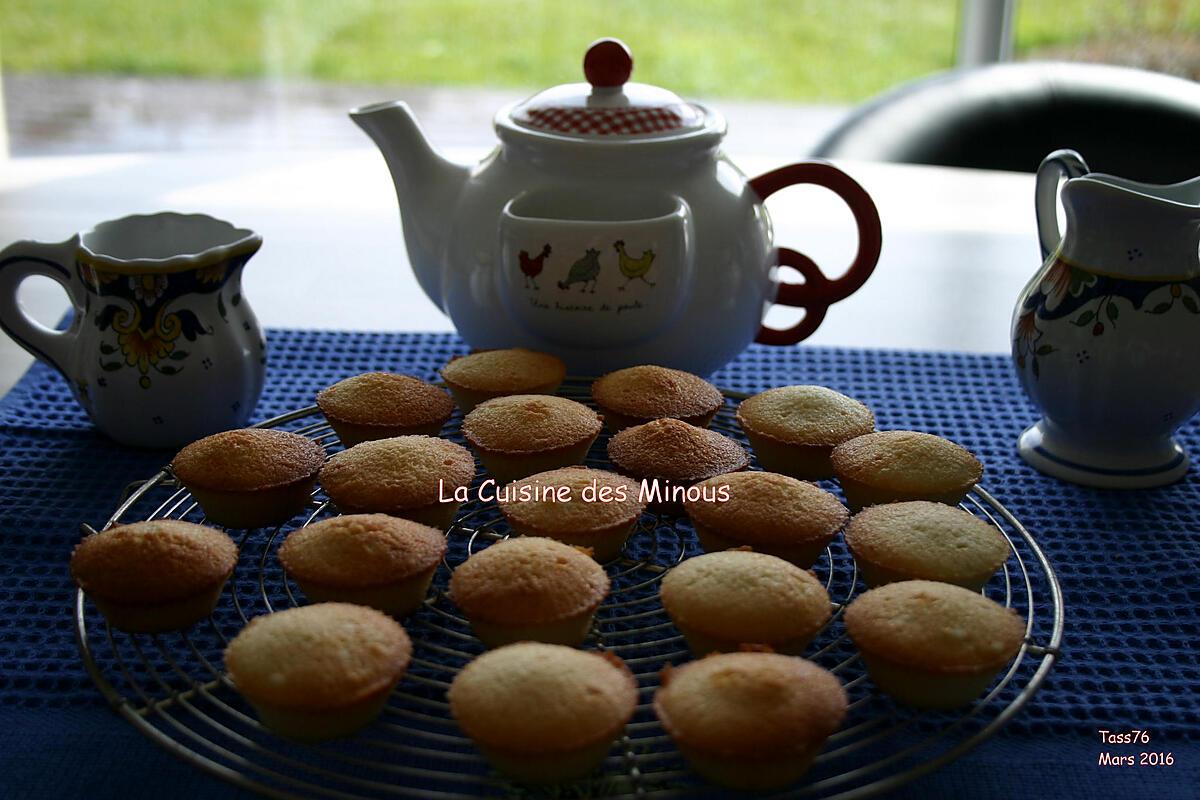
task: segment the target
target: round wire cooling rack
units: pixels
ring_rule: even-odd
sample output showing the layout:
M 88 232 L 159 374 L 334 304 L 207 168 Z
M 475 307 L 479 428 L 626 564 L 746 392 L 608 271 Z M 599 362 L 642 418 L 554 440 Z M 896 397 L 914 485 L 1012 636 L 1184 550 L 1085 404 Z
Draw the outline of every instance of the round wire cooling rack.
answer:
M 185 632 L 136 636 L 112 630 L 80 591 L 75 602 L 76 639 L 85 667 L 110 704 L 125 720 L 166 750 L 224 780 L 278 798 L 442 798 L 472 796 L 676 798 L 723 795 L 692 775 L 649 706 L 662 667 L 689 659 L 685 644 L 658 601 L 658 585 L 665 573 L 685 558 L 701 553 L 688 520 L 646 513 L 619 558 L 605 565 L 613 590 L 598 611 L 586 647 L 613 652 L 624 660 L 639 680 L 639 708 L 598 774 L 572 785 L 535 789 L 512 784 L 492 771 L 450 717 L 445 692 L 457 671 L 484 649 L 445 593 L 450 571 L 471 554 L 510 533 L 494 503 L 468 502 L 447 533 L 449 548 L 424 607 L 403 621 L 415 644 L 412 663 L 379 720 L 353 737 L 313 745 L 282 740 L 260 724 L 225 675 L 222 656 L 225 645 L 253 616 L 303 603 L 302 596 L 282 571 L 274 554 L 288 531 L 336 513 L 318 489 L 305 513 L 278 528 L 231 532 L 239 539 L 239 563 L 213 615 Z M 1018 612 L 1025 620 L 1026 640 L 1009 668 L 976 703 L 954 712 L 917 712 L 898 706 L 873 688 L 840 620 L 843 609 L 860 589 L 854 562 L 839 536 L 814 567 L 834 602 L 834 615 L 805 655 L 840 676 L 850 700 L 849 714 L 803 780 L 780 797 L 864 798 L 887 791 L 947 764 L 994 734 L 1028 702 L 1056 662 L 1064 621 L 1062 594 L 1052 568 L 1029 531 L 987 491 L 977 486 L 961 506 L 998 528 L 1010 543 L 1011 556 L 983 593 Z M 134 486 L 104 527 L 158 517 L 204 521 L 199 507 L 166 469 Z M 340 445 L 314 405 L 260 423 L 309 436 L 331 449 Z M 729 402 L 746 396 L 725 391 L 728 400 L 710 427 L 745 443 Z M 568 379 L 559 394 L 589 403 L 589 379 Z M 607 467 L 603 434 L 586 461 L 592 466 Z M 442 435 L 461 442 L 457 411 Z

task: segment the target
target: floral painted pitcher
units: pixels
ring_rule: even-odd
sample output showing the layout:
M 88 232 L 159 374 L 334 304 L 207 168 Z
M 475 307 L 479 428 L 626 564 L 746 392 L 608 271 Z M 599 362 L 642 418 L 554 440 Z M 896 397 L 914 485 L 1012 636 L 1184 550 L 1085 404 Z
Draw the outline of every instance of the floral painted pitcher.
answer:
M 1167 484 L 1180 478 L 1188 469 L 1188 458 L 1172 434 L 1200 409 L 1200 199 L 1200 178 L 1171 185 L 1148 185 L 1090 171 L 1077 152 L 1062 149 L 1045 158 L 1037 175 L 1036 210 L 1044 264 L 1018 298 L 1012 325 L 1013 354 L 1019 379 L 1032 400 L 1042 409 L 1043 418 L 1020 436 L 1018 450 L 1025 460 L 1043 472 L 1080 484 L 1114 488 L 1140 488 Z M 1066 236 L 1058 234 L 1057 201 L 1059 179 L 1068 176 L 1061 193 L 1066 220 Z
M 241 269 L 262 244 L 262 236 L 205 215 L 166 213 L 131 216 L 101 224 L 62 243 L 18 242 L 0 252 L 0 327 L 27 351 L 56 368 L 68 381 L 75 396 L 101 431 L 123 444 L 151 447 L 175 447 L 214 432 L 246 425 L 262 390 L 266 359 L 266 341 L 241 290 Z M 26 316 L 17 303 L 17 288 L 26 277 L 36 274 L 50 277 L 65 288 L 75 309 L 70 329 L 54 332 Z

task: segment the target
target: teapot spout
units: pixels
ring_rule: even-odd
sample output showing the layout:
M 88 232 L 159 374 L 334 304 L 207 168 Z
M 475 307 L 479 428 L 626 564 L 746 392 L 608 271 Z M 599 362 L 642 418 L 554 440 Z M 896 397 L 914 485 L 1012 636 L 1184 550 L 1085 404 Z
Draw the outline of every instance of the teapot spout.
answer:
M 400 207 L 402 226 L 410 262 L 421 287 L 434 303 L 444 310 L 440 270 L 441 254 L 445 247 L 455 204 L 469 173 L 469 167 L 446 160 L 432 148 L 407 104 L 398 100 L 360 107 L 350 111 L 350 117 L 375 143 L 380 150 L 391 173 Z

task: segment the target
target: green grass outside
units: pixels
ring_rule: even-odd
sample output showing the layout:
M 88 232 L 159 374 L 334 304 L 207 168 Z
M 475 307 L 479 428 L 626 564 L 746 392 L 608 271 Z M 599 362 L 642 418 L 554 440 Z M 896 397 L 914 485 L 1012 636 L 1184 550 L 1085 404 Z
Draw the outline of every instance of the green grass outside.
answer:
M 617 0 L 582 2 L 563 0 L 25 0 L 0 0 L 0 62 L 5 70 L 24 72 L 307 78 L 340 82 L 541 87 L 581 79 L 580 60 L 587 43 L 602 35 L 623 37 L 635 52 L 635 79 L 668 87 L 683 95 L 836 102 L 861 100 L 897 83 L 953 65 L 958 0 Z M 1200 34 L 1200 3 L 1177 0 L 1022 0 L 1018 4 L 1017 37 L 1019 55 L 1041 47 L 1058 47 L 1130 30 L 1166 35 Z

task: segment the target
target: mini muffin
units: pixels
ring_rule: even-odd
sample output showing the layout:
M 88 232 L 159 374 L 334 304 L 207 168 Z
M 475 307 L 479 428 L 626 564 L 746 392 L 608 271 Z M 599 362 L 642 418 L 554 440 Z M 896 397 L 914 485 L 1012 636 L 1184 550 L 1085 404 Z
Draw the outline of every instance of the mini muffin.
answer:
M 602 413 L 609 430 L 613 432 L 661 418 L 675 418 L 699 427 L 707 427 L 724 402 L 723 396 L 715 386 L 692 373 L 651 365 L 640 365 L 605 374 L 591 385 L 591 395 Z
M 441 375 L 462 412 L 467 415 L 477 405 L 493 398 L 509 395 L 554 394 L 565 378 L 566 366 L 562 360 L 552 355 L 522 348 L 480 351 L 451 360 L 441 371 Z
M 909 500 L 927 500 L 956 506 L 981 478 L 984 466 L 969 451 L 948 440 L 931 434 L 911 431 L 884 431 L 857 437 L 837 446 L 830 459 L 851 509 L 856 511 L 865 506 Z
M 300 586 L 311 602 L 339 601 L 372 607 L 398 618 L 415 611 L 423 602 L 434 573 L 446 550 L 446 540 L 442 531 L 412 521 L 381 514 L 365 514 L 330 518 L 291 532 L 279 549 L 278 555 L 283 568 Z
M 708 553 L 749 545 L 756 551 L 776 556 L 805 569 L 809 569 L 849 519 L 849 512 L 834 496 L 813 484 L 775 473 L 763 472 L 739 472 L 716 477 L 697 485 L 703 496 L 685 503 L 685 509 L 694 526 L 700 544 Z
M 285 522 L 306 506 L 325 458 L 324 448 L 318 443 L 301 435 L 275 429 L 247 428 L 213 434 L 187 445 L 175 457 L 170 466 L 175 477 L 188 489 L 204 511 L 208 521 L 232 528 L 256 528 Z
M 554 783 L 583 778 L 600 765 L 634 713 L 637 702 L 637 684 L 631 672 L 619 658 L 607 652 L 603 654 L 536 642 L 520 642 L 480 655 L 455 676 L 447 693 L 452 716 L 494 767 L 520 782 L 534 784 Z
M 411 376 L 379 372 L 372 372 L 349 377 L 319 392 L 316 397 L 316 403 L 345 447 L 349 448 L 361 442 L 405 435 L 438 435 L 453 412 L 454 403 L 445 391 Z
M 513 395 L 486 401 L 467 414 L 462 425 L 463 435 L 476 453 L 485 469 L 501 484 L 537 473 L 582 463 L 602 427 L 602 418 L 587 406 L 569 399 L 548 395 Z
M 1020 617 L 1013 611 L 973 591 L 945 583 L 917 580 L 889 584 L 863 593 L 848 606 L 844 615 L 845 629 L 860 651 L 868 673 L 878 688 L 901 702 L 920 708 L 947 709 L 968 704 L 981 695 L 1022 646 L 1026 628 Z
M 361 443 L 334 455 L 320 472 L 322 488 L 343 514 L 382 513 L 405 518 L 443 530 L 450 526 L 462 502 L 452 499 L 456 491 L 470 486 L 475 474 L 475 464 L 470 452 L 458 444 L 430 436 L 404 436 Z
M 829 457 L 834 447 L 850 439 L 875 431 L 875 421 L 871 410 L 861 402 L 822 386 L 800 385 L 774 388 L 748 398 L 739 405 L 735 417 L 749 439 L 759 462 L 764 469 L 794 477 L 812 480 L 828 479 L 834 475 Z
M 378 715 L 411 661 L 412 646 L 403 626 L 378 610 L 345 603 L 324 603 L 285 610 L 254 618 L 227 646 L 224 656 L 230 680 L 256 711 L 262 723 L 284 737 L 308 742 L 348 735 L 370 723 Z
M 667 573 L 662 582 L 661 599 L 666 611 L 685 638 L 693 654 L 699 657 L 715 651 L 736 652 L 742 644 L 766 645 L 776 652 L 799 655 L 831 616 L 831 602 L 823 585 L 809 572 L 774 556 L 750 551 L 732 550 L 706 554 L 686 560 Z
M 758 791 L 782 788 L 799 780 L 846 715 L 848 704 L 844 689 L 832 673 L 807 660 L 768 652 L 743 652 L 711 655 L 676 668 L 666 667 L 654 697 L 654 709 L 664 728 L 696 772 L 713 783 L 738 790 Z
M 532 640 L 573 646 L 582 643 L 590 629 L 595 611 L 609 592 L 610 582 L 603 568 L 583 551 L 551 539 L 536 537 L 521 537 L 498 542 L 474 554 L 453 571 L 449 587 L 449 596 L 470 620 L 475 635 L 489 648 L 523 640 Z
M 873 586 L 906 580 L 921 579 L 944 582 L 979 591 L 1012 552 L 1008 541 L 996 527 L 960 508 L 927 501 L 912 501 L 868 507 L 854 516 L 843 535 L 867 584 Z
M 664 418 L 623 430 L 608 441 L 607 450 L 610 460 L 618 472 L 648 484 L 649 493 L 643 495 L 653 509 L 667 513 L 681 513 L 684 489 L 718 475 L 746 469 L 749 465 L 749 455 L 739 443 L 716 432 L 700 428 L 672 418 Z
M 224 531 L 178 520 L 162 519 L 134 523 L 105 530 L 87 537 L 75 547 L 69 563 L 72 577 L 114 628 L 134 633 L 152 633 L 185 628 L 211 614 L 238 559 L 238 548 Z
M 498 506 L 516 535 L 541 536 L 589 549 L 597 561 L 606 562 L 618 556 L 647 505 L 639 499 L 639 484 L 626 477 L 611 472 L 575 466 L 536 474 L 510 485 Z M 561 493 L 565 489 L 568 497 L 564 500 L 539 499 L 545 489 Z

